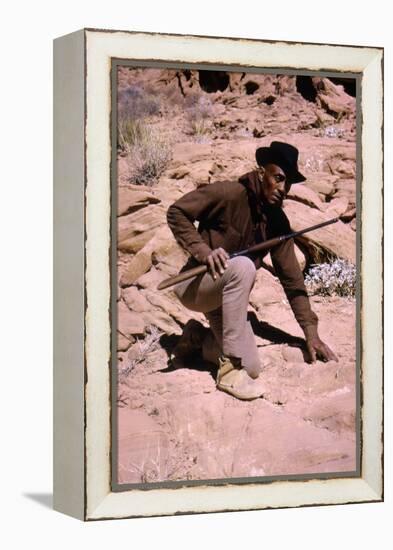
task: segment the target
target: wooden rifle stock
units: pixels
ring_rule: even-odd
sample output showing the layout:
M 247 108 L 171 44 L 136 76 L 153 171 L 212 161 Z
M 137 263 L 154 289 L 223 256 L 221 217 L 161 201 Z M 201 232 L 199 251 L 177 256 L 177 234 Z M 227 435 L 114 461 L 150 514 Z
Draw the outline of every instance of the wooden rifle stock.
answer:
M 248 248 L 231 254 L 230 258 L 241 256 L 269 249 L 286 240 L 297 237 L 306 233 L 331 224 L 336 222 L 340 219 L 337 217 L 321 223 L 301 230 L 284 235 L 259 243 Z M 179 283 L 204 273 L 208 272 L 208 265 L 203 264 L 194 268 L 180 273 L 176 276 L 167 279 L 161 282 L 158 286 L 158 290 L 162 290 Z

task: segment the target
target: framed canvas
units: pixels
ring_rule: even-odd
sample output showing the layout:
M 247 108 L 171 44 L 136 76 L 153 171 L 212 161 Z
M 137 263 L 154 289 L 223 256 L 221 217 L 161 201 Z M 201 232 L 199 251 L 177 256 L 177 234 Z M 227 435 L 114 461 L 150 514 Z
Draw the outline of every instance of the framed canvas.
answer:
M 85 520 L 381 501 L 383 497 L 383 257 L 383 50 L 379 48 L 85 29 L 54 41 L 54 259 L 55 291 L 54 370 L 54 509 Z M 263 168 L 261 183 L 274 163 L 259 163 L 258 153 L 290 145 L 296 153 L 297 182 L 283 163 L 283 176 L 290 183 L 281 206 L 294 232 L 318 225 L 318 229 L 288 238 L 305 281 L 311 313 L 299 310 L 299 286 L 291 290 L 285 280 L 293 278 L 277 259 L 277 243 L 261 256 L 248 293 L 244 321 L 251 336 L 239 333 L 233 341 L 245 349 L 239 365 L 244 372 L 252 348 L 256 351 L 263 388 L 257 398 L 240 397 L 220 384 L 219 372 L 225 359 L 225 326 L 229 315 L 222 304 L 199 306 L 162 284 L 177 275 L 192 254 L 192 242 L 202 237 L 213 202 L 203 202 L 216 189 L 239 189 Z M 318 318 L 318 339 L 326 348 L 312 359 L 309 317 Z M 237 239 L 235 219 L 222 229 L 216 214 L 209 230 Z M 215 329 L 218 310 L 224 329 Z M 182 227 L 191 233 L 188 242 Z

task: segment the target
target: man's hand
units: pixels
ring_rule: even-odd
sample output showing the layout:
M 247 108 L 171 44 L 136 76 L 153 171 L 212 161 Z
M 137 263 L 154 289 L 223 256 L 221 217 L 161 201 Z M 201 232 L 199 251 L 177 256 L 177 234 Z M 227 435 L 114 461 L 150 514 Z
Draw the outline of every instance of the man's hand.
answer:
M 222 248 L 218 248 L 213 250 L 206 259 L 205 263 L 206 263 L 212 276 L 215 281 L 218 276 L 223 274 L 227 266 L 227 262 L 229 258 L 229 254 Z
M 338 362 L 338 358 L 328 346 L 317 336 L 311 337 L 306 339 L 307 349 L 312 363 L 316 362 L 317 358 L 318 358 L 325 362 L 333 360 Z

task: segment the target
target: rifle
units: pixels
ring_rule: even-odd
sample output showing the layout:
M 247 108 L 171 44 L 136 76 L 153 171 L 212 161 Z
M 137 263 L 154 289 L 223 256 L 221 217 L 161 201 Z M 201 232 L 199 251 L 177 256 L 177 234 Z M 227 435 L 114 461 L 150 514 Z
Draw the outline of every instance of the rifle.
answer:
M 255 252 L 259 252 L 273 247 L 280 243 L 289 239 L 297 237 L 306 233 L 331 224 L 336 222 L 340 219 L 337 217 L 321 223 L 307 228 L 274 238 L 252 246 L 249 248 L 230 254 L 231 259 L 236 257 L 250 254 Z M 194 277 L 198 275 L 206 273 L 208 270 L 208 265 L 203 264 L 196 267 L 178 274 L 178 275 L 162 281 L 158 286 L 158 290 L 162 290 L 179 283 Z

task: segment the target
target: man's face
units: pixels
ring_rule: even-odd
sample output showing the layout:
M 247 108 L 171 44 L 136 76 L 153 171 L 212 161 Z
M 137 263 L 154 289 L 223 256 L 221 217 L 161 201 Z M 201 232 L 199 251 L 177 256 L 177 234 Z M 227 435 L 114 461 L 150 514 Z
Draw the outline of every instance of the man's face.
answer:
M 267 164 L 264 168 L 265 172 L 263 177 L 262 184 L 263 195 L 264 201 L 273 206 L 281 207 L 285 198 L 291 187 L 291 184 L 286 181 L 286 177 L 284 172 L 278 165 L 272 164 Z

